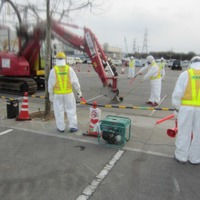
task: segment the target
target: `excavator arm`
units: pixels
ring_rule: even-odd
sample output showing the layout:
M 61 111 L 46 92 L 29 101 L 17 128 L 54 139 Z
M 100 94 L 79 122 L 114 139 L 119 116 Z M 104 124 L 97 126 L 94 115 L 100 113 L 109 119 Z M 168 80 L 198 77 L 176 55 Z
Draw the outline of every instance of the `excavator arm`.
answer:
M 33 94 L 37 90 L 37 86 L 35 82 L 36 80 L 39 87 L 41 84 L 40 77 L 44 76 L 41 71 L 45 70 L 38 70 L 37 60 L 39 59 L 39 55 L 40 47 L 42 41 L 45 37 L 45 24 L 39 24 L 34 28 L 32 32 L 28 32 L 26 27 L 23 27 L 20 15 L 17 9 L 13 3 L 9 0 L 4 1 L 10 3 L 14 8 L 17 14 L 19 22 L 19 27 L 17 31 L 17 34 L 19 38 L 19 51 L 17 54 L 8 52 L 0 52 L 0 73 L 1 77 L 0 84 L 0 90 L 8 91 L 16 91 L 22 93 L 28 89 L 29 94 Z M 117 86 L 117 81 L 118 79 L 116 69 L 108 60 L 103 50 L 96 37 L 91 30 L 85 27 L 82 29 L 84 33 L 82 37 L 75 34 L 67 29 L 64 25 L 59 22 L 52 20 L 52 35 L 56 37 L 59 40 L 68 45 L 69 45 L 78 50 L 86 53 L 91 60 L 93 68 L 98 75 L 103 85 L 102 92 L 103 95 L 108 97 L 114 101 L 119 101 L 117 97 L 119 93 Z M 71 25 L 67 25 L 76 28 L 81 28 L 75 25 Z M 1 10 L 3 4 L 1 4 L 0 9 Z M 8 88 L 9 84 L 12 86 Z M 26 77 L 26 80 L 23 78 Z
M 70 31 L 62 24 L 56 21 L 52 21 L 52 35 L 67 45 L 68 45 L 78 50 L 86 53 L 91 60 L 92 61 L 92 65 L 95 71 L 98 75 L 103 85 L 102 92 L 103 95 L 108 97 L 113 101 L 118 101 L 117 97 L 119 93 L 119 91 L 117 87 L 117 81 L 118 79 L 116 70 L 108 61 L 107 57 L 104 52 L 96 37 L 92 32 L 91 30 L 85 27 L 83 28 L 84 36 L 82 37 L 75 34 Z M 67 24 L 67 26 L 69 26 L 73 28 L 79 28 L 78 26 L 74 25 Z

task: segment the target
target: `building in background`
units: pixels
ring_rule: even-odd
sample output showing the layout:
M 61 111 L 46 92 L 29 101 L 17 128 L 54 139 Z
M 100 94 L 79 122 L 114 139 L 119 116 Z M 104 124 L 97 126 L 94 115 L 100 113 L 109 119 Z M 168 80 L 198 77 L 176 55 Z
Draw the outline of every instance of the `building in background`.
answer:
M 18 45 L 19 47 L 18 39 L 16 35 L 15 31 L 9 29 L 3 28 L 0 27 L 0 51 L 5 51 L 18 52 Z M 66 55 L 69 56 L 82 58 L 87 57 L 86 53 L 84 52 L 79 51 L 75 49 L 70 46 L 66 45 L 60 41 L 56 39 L 54 39 L 51 44 L 52 56 L 53 57 L 55 57 L 57 52 L 61 51 L 65 52 Z M 122 59 L 123 53 L 122 54 L 122 49 L 118 47 L 110 46 L 109 43 L 104 43 L 102 46 L 103 49 L 105 53 L 109 58 L 116 59 Z M 41 47 L 41 51 L 40 52 L 42 57 L 45 57 L 45 42 L 43 42 Z
M 103 49 L 105 53 L 109 58 L 116 59 L 122 59 L 122 49 L 118 47 L 111 46 L 107 43 L 104 43 L 103 45 Z

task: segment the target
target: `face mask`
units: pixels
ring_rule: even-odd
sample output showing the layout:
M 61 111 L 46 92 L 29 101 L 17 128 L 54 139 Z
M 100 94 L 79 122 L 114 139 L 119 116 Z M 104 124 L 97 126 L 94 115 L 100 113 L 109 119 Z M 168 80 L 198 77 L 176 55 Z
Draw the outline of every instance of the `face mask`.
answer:
M 56 65 L 58 66 L 62 66 L 66 65 L 65 59 L 56 59 Z

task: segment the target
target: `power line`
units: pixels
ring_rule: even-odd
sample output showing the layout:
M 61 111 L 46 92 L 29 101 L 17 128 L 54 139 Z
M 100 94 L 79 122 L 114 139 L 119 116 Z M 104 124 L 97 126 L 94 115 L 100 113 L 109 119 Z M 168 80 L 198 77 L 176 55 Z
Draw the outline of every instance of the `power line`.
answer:
M 144 40 L 143 42 L 142 53 L 144 53 L 148 54 L 148 31 L 149 30 L 145 29 Z
M 137 52 L 136 43 L 136 39 L 134 39 L 133 44 L 133 54 Z
M 126 50 L 126 54 L 128 54 L 128 47 L 126 37 L 124 37 L 125 46 Z

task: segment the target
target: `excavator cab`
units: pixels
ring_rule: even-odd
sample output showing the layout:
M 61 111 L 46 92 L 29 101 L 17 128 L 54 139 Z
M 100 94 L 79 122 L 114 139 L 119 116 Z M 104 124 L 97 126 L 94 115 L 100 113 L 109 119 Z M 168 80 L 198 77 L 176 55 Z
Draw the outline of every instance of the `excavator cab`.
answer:
M 46 33 L 46 21 L 38 22 L 32 29 L 28 30 L 28 27 L 22 23 L 22 20 L 19 12 L 16 6 L 9 0 L 4 2 L 9 2 L 14 9 L 17 15 L 19 22 L 19 26 L 17 30 L 17 35 L 19 39 L 19 51 L 17 54 L 12 52 L 0 52 L 0 90 L 13 92 L 22 94 L 26 91 L 30 94 L 34 94 L 41 85 L 44 85 L 44 68 L 40 67 L 44 64 L 44 60 L 41 59 L 40 54 L 41 43 L 45 39 Z M 96 37 L 90 29 L 85 27 L 81 28 L 77 26 L 72 24 L 62 23 L 51 18 L 51 30 L 52 38 L 56 38 L 61 41 L 65 44 L 74 48 L 87 54 L 91 61 L 93 67 L 95 71 L 98 75 L 103 85 L 102 88 L 102 95 L 106 96 L 113 101 L 119 102 L 117 96 L 118 98 L 119 91 L 117 87 L 118 75 L 116 69 L 112 63 L 108 61 L 107 57 Z M 66 26 L 73 28 L 79 29 L 83 29 L 83 36 L 76 35 L 67 29 Z M 0 11 L 1 10 L 3 3 L 0 7 Z

